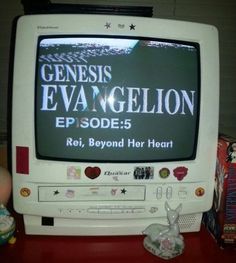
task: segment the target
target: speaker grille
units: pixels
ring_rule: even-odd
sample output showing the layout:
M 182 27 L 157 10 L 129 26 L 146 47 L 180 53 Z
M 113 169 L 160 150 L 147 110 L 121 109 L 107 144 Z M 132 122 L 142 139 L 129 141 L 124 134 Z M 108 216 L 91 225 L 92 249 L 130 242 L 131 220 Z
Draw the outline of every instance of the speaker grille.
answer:
M 180 229 L 181 232 L 198 231 L 200 230 L 200 228 L 202 217 L 202 213 L 198 213 L 196 214 L 182 215 L 179 217 L 179 221 L 178 221 Z

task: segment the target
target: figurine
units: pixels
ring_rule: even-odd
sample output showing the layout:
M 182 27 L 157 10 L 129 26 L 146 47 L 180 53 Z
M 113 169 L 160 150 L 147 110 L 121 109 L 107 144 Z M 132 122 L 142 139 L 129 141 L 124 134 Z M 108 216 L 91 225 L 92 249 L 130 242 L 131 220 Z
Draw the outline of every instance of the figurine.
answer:
M 6 206 L 9 200 L 11 193 L 12 182 L 11 181 L 11 176 L 9 172 L 4 168 L 0 166 L 0 245 L 7 243 L 14 244 L 16 240 L 14 236 L 15 226 L 15 221 L 14 219 L 6 208 Z
M 15 221 L 3 204 L 0 204 L 0 245 L 7 243 L 14 244 L 16 240 L 15 236 L 14 238 L 15 225 Z
M 144 235 L 147 235 L 144 240 L 144 247 L 151 253 L 164 259 L 170 259 L 179 255 L 183 253 L 184 247 L 184 241 L 183 237 L 180 233 L 178 222 L 179 214 L 182 208 L 182 204 L 179 205 L 175 210 L 171 209 L 167 201 L 165 204 L 165 208 L 167 212 L 167 217 L 169 225 L 156 224 L 152 224 L 146 228 L 143 232 Z
M 12 189 L 12 178 L 10 174 L 7 169 L 4 168 L 0 166 L 0 204 L 4 204 L 2 205 L 7 206 L 8 201 L 9 201 Z

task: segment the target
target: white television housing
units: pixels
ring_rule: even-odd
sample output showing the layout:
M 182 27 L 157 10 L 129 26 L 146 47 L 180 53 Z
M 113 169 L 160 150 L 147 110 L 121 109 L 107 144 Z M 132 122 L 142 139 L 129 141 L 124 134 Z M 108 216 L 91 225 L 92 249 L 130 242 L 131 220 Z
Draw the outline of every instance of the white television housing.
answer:
M 20 17 L 17 23 L 14 60 L 12 114 L 12 163 L 14 208 L 18 213 L 23 214 L 26 234 L 59 235 L 139 235 L 151 223 L 167 223 L 164 205 L 166 201 L 175 209 L 181 202 L 183 206 L 180 216 L 179 223 L 181 232 L 199 231 L 203 211 L 209 210 L 212 204 L 218 130 L 219 84 L 219 53 L 217 29 L 210 25 L 162 19 L 123 16 L 83 15 L 53 15 L 30 15 Z

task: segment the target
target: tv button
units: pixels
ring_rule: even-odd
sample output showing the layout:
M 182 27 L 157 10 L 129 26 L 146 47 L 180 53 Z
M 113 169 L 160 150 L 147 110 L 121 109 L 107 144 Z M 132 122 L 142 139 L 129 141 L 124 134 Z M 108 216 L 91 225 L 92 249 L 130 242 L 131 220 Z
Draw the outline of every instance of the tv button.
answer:
M 179 198 L 182 199 L 186 199 L 187 197 L 187 191 L 179 191 L 178 194 Z
M 124 209 L 124 213 L 133 213 L 133 210 L 131 209 Z
M 112 214 L 121 214 L 123 210 L 121 209 L 112 209 L 111 212 L 112 210 Z
M 157 199 L 161 199 L 162 197 L 162 187 L 158 187 L 156 193 L 156 197 Z
M 195 195 L 199 197 L 203 196 L 205 193 L 205 192 L 204 188 L 200 187 L 198 187 L 195 191 Z
M 92 208 L 91 208 L 87 210 L 89 214 L 90 213 L 98 213 L 98 209 Z
M 111 210 L 109 209 L 99 209 L 99 214 L 111 214 Z
M 143 208 L 135 208 L 134 210 L 133 208 L 133 213 L 144 213 L 145 211 L 145 209 Z
M 166 198 L 169 199 L 172 197 L 172 188 L 171 187 L 167 187 L 166 192 Z

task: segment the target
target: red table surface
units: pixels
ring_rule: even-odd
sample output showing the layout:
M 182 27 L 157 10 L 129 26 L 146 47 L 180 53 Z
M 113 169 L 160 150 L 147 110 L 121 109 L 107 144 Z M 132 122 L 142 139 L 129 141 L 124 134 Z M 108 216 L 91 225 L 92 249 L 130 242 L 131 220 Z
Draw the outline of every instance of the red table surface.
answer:
M 192 263 L 197 262 L 235 262 L 236 258 L 236 250 L 230 249 L 222 249 L 217 245 L 215 241 L 207 231 L 203 225 L 200 232 L 190 233 L 184 233 L 185 249 L 182 255 L 170 260 L 164 260 L 154 256 L 144 249 L 143 244 L 144 236 L 139 236 L 93 237 L 63 236 L 45 236 L 25 235 L 22 216 L 15 214 L 17 224 L 16 237 L 16 243 L 12 245 L 8 244 L 0 246 L 0 262 L 26 262 L 48 262 L 52 263 L 55 262 L 59 263 L 64 262 L 104 263 L 108 262 L 111 263 L 136 263 L 140 262 L 144 263 L 155 262 L 188 262 Z

